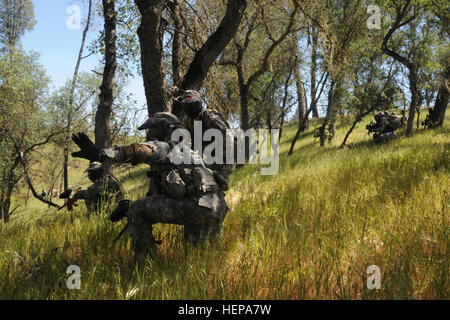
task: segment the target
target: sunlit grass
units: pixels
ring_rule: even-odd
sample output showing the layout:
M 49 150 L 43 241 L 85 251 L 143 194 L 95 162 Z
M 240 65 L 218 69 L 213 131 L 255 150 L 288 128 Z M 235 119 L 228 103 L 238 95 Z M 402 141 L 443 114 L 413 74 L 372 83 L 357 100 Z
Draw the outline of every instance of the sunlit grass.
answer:
M 301 135 L 292 157 L 287 157 L 291 139 L 295 133 L 295 125 L 285 128 L 280 148 L 281 157 L 279 174 L 272 176 L 260 176 L 258 166 L 249 165 L 235 172 L 227 199 L 231 208 L 227 216 L 220 241 L 212 248 L 205 250 L 182 247 L 182 227 L 157 225 L 155 232 L 156 238 L 164 240 L 155 257 L 135 260 L 127 233 L 114 245 L 113 240 L 124 224 L 112 225 L 107 219 L 108 212 L 86 218 L 83 204 L 71 212 L 37 206 L 17 214 L 9 225 L 0 225 L 0 299 L 303 299 L 448 299 L 449 240 L 449 125 L 444 128 L 416 133 L 413 138 L 402 137 L 385 145 L 373 145 L 363 129 L 365 124 L 358 125 L 348 142 L 348 149 L 338 149 L 349 125 L 339 126 L 334 141 L 322 148 L 309 132 Z M 121 170 L 119 175 L 133 200 L 143 196 L 147 190 L 146 166 Z M 66 286 L 66 268 L 73 263 L 81 267 L 82 274 L 81 290 L 68 290 Z M 381 290 L 369 290 L 366 286 L 366 268 L 377 264 L 381 269 Z M 25 256 L 18 259 L 15 252 Z

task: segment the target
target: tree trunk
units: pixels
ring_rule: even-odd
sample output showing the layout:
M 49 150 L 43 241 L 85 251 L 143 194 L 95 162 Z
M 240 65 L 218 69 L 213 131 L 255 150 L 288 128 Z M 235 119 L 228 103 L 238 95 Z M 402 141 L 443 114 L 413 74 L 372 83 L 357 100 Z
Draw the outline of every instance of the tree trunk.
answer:
M 183 36 L 181 31 L 182 25 L 182 19 L 180 5 L 180 0 L 172 0 L 169 4 L 174 28 L 174 32 L 172 44 L 172 75 L 173 85 L 178 87 L 181 83 L 182 79 L 181 63 L 181 55 Z
M 306 119 L 307 119 L 309 115 L 312 110 L 310 107 L 305 117 L 303 122 L 299 122 L 299 125 L 296 133 L 293 140 L 292 140 L 290 148 L 288 154 L 288 156 L 291 156 L 295 147 L 295 145 L 299 137 L 301 132 L 305 131 L 305 125 L 306 127 L 305 120 Z
M 326 136 L 325 131 L 326 133 L 326 128 L 329 122 L 332 121 L 334 110 L 335 83 L 333 79 L 330 85 L 330 87 L 328 93 L 328 98 L 327 113 L 323 121 L 323 123 L 319 130 L 320 144 L 321 147 L 324 147 L 325 143 Z
M 430 116 L 433 124 L 437 127 L 443 126 L 445 115 L 449 101 L 449 91 L 450 71 L 450 67 L 447 66 L 445 71 L 444 78 L 441 85 L 436 98 L 434 107 L 432 112 Z
M 102 83 L 100 87 L 99 103 L 95 118 L 95 143 L 98 148 L 109 148 L 112 142 L 111 139 L 110 120 L 112 112 L 114 95 L 113 94 L 113 90 L 115 79 L 115 75 L 117 67 L 116 52 L 116 17 L 114 0 L 103 0 L 104 29 L 105 33 L 105 63 Z
M 409 115 L 406 132 L 406 136 L 412 136 L 413 132 L 414 120 L 416 109 L 420 104 L 421 97 L 417 87 L 417 69 L 414 63 L 410 60 L 396 52 L 388 47 L 388 43 L 395 31 L 402 27 L 406 23 L 411 21 L 416 17 L 414 16 L 406 21 L 402 20 L 407 16 L 408 12 L 414 7 L 411 4 L 411 0 L 408 0 L 400 5 L 397 9 L 397 15 L 393 24 L 386 34 L 383 40 L 382 47 L 383 52 L 402 64 L 408 69 L 409 73 L 408 77 L 409 81 L 411 96 L 411 101 L 409 111 Z
M 240 111 L 241 125 L 241 129 L 245 131 L 249 129 L 249 122 L 248 105 L 249 97 L 248 87 L 244 82 L 244 78 L 242 65 L 238 64 L 236 69 L 237 71 L 240 95 Z
M 16 158 L 14 162 L 8 170 L 8 172 L 6 178 L 6 189 L 3 189 L 3 193 L 1 196 L 2 201 L 1 204 L 2 209 L 3 213 L 3 219 L 5 223 L 9 222 L 10 212 L 11 198 L 12 192 L 19 179 L 18 178 L 15 171 L 17 167 L 19 164 L 19 158 Z
M 270 108 L 266 108 L 266 123 L 269 131 L 273 130 L 272 129 L 272 114 Z
M 411 100 L 409 112 L 409 116 L 407 124 L 406 135 L 408 137 L 412 136 L 413 132 L 414 122 L 416 109 L 420 104 L 420 93 L 418 92 L 417 85 L 417 81 L 416 70 L 414 66 L 410 65 L 409 68 L 409 82 L 411 93 Z
M 162 17 L 165 1 L 161 0 L 155 1 L 135 0 L 135 3 L 141 15 L 141 21 L 138 30 L 138 34 L 140 43 L 141 57 L 141 66 L 147 104 L 148 113 L 149 117 L 158 112 L 168 111 L 169 107 L 167 102 L 164 60 L 163 41 L 163 21 Z
M 306 96 L 303 85 L 301 77 L 300 66 L 300 56 L 298 50 L 298 41 L 296 36 L 295 49 L 296 58 L 294 64 L 294 74 L 296 85 L 297 96 L 298 102 L 298 111 L 299 129 L 302 124 L 303 130 L 307 128 L 308 124 L 308 120 L 306 116 L 307 110 L 306 100 Z M 303 121 L 305 124 L 303 127 Z
M 3 219 L 4 223 L 8 223 L 9 221 L 9 217 L 10 217 L 9 213 L 10 207 L 10 197 L 5 197 L 7 198 L 3 199 L 1 206 L 2 207 L 3 215 Z
M 90 22 L 92 10 L 92 0 L 89 0 L 89 4 L 88 15 L 86 25 L 83 31 L 81 44 L 77 61 L 72 81 L 71 92 L 70 91 L 69 104 L 70 108 L 69 112 L 68 121 L 65 138 L 65 144 L 63 152 L 64 156 L 64 166 L 63 164 L 64 172 L 64 186 L 65 190 L 68 189 L 68 169 L 69 153 L 69 149 L 71 130 L 73 105 L 74 95 L 76 85 L 78 78 L 79 69 L 81 62 L 83 54 L 86 39 L 90 26 Z
M 187 72 L 183 78 L 180 85 L 180 89 L 185 90 L 200 90 L 209 70 L 220 54 L 225 48 L 236 33 L 244 14 L 247 4 L 246 0 L 228 0 L 226 13 L 216 31 L 209 37 L 205 43 L 196 54 Z M 183 109 L 177 101 L 173 100 L 172 112 L 180 118 L 184 115 Z
M 356 125 L 359 121 L 358 119 L 356 120 L 355 120 L 348 132 L 347 132 L 345 137 L 341 145 L 341 148 L 344 148 L 346 145 L 347 140 L 350 135 L 354 129 Z
M 310 71 L 311 79 L 311 102 L 312 116 L 316 118 L 320 117 L 319 116 L 318 112 L 316 95 L 317 93 L 316 82 L 317 60 L 317 53 L 318 43 L 317 32 L 315 28 L 313 26 L 312 31 L 312 44 L 311 67 Z
M 336 129 L 336 118 L 334 117 L 329 125 L 328 130 L 328 142 L 331 142 L 333 139 L 335 135 Z
M 210 36 L 202 47 L 197 53 L 182 81 L 181 88 L 186 90 L 188 89 L 199 90 L 201 87 L 207 75 L 208 71 L 219 55 L 225 48 L 236 33 L 237 31 L 245 11 L 247 4 L 246 0 L 228 0 L 226 13 L 219 26 L 215 32 Z
M 431 115 L 431 121 L 436 124 L 437 127 L 443 126 L 446 112 L 449 101 L 449 91 L 445 84 L 442 84 L 439 90 L 438 94 L 436 98 L 435 103 L 432 114 Z
M 285 118 L 285 112 L 282 112 L 281 117 L 280 125 L 279 134 L 279 141 L 280 143 L 281 139 L 283 131 L 284 124 Z

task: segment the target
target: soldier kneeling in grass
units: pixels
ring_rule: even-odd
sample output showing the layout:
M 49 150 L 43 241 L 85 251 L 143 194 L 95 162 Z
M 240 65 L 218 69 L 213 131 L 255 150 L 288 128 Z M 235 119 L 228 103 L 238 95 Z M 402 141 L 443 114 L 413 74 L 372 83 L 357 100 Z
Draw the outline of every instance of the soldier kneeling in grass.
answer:
M 74 201 L 81 199 L 85 200 L 85 203 L 88 210 L 88 214 L 99 211 L 103 205 L 111 205 L 117 202 L 125 196 L 125 192 L 123 187 L 116 177 L 115 177 L 99 162 L 92 162 L 86 171 L 90 180 L 94 183 L 85 190 L 81 190 L 77 191 L 72 199 Z
M 123 218 L 128 218 L 128 228 L 135 253 L 153 252 L 157 243 L 153 235 L 153 225 L 159 223 L 175 224 L 184 226 L 184 240 L 195 246 L 213 242 L 219 236 L 224 219 L 228 209 L 223 192 L 214 177 L 213 171 L 206 167 L 201 157 L 186 144 L 172 141 L 172 133 L 182 127 L 180 122 L 176 116 L 165 112 L 155 114 L 142 125 L 139 130 L 147 129 L 151 141 L 107 149 L 98 149 L 83 132 L 73 136 L 73 141 L 80 147 L 80 151 L 73 153 L 73 156 L 110 164 L 130 163 L 134 165 L 145 163 L 150 164 L 153 174 L 151 175 L 154 185 L 149 196 L 132 202 L 127 199 L 121 200 L 117 208 L 111 213 L 110 220 L 115 223 Z
M 394 112 L 390 114 L 387 112 L 383 112 L 375 115 L 375 123 L 373 122 L 366 126 L 369 134 L 374 132 L 373 138 L 375 143 L 384 143 L 393 139 L 397 137 L 395 131 L 400 128 L 402 124 L 402 120 L 400 116 L 396 115 Z

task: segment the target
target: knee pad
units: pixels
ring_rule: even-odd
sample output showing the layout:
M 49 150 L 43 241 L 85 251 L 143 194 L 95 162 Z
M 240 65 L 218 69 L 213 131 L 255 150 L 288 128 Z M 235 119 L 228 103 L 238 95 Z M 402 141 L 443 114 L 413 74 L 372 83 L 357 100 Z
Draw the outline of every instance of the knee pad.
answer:
M 111 222 L 117 222 L 121 220 L 128 215 L 127 214 L 127 213 L 130 206 L 130 200 L 128 199 L 122 199 L 121 201 L 120 199 L 118 206 L 111 214 L 109 218 Z

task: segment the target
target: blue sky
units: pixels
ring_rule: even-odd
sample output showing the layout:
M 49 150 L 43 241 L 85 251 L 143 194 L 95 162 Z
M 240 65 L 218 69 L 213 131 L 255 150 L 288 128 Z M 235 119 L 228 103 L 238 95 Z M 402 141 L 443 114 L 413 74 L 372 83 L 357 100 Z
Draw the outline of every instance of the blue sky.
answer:
M 52 81 L 52 86 L 56 88 L 64 84 L 66 80 L 72 78 L 81 43 L 82 29 L 77 30 L 68 28 L 67 21 L 72 14 L 67 13 L 67 9 L 74 4 L 79 6 L 81 10 L 82 24 L 87 12 L 87 7 L 84 6 L 81 1 L 57 0 L 33 0 L 35 17 L 37 21 L 33 31 L 26 33 L 22 39 L 22 46 L 27 51 L 33 50 L 39 53 L 41 57 L 40 61 L 47 71 L 47 75 L 51 77 Z M 145 104 L 145 95 L 141 77 L 136 77 L 132 79 L 127 87 L 128 91 L 133 93 L 140 106 Z M 100 56 L 92 56 L 81 61 L 80 71 L 90 72 L 94 67 L 99 66 Z M 89 32 L 86 44 L 87 45 L 97 37 L 99 29 L 103 26 L 98 18 L 93 28 Z

